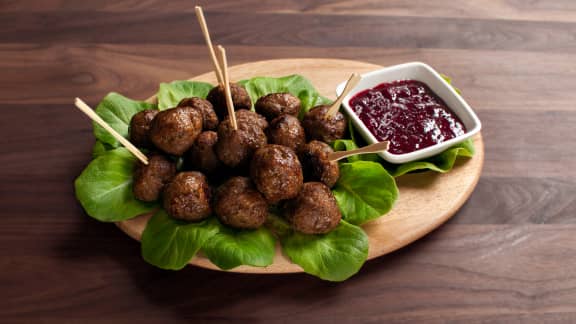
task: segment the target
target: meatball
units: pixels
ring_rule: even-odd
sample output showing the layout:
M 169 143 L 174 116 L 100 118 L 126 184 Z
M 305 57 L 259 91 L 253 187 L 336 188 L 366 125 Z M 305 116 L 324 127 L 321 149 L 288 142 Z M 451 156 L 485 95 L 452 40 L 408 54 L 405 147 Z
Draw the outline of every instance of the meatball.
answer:
M 156 147 L 167 153 L 180 156 L 190 148 L 202 130 L 202 125 L 203 121 L 201 113 L 196 109 L 188 107 L 180 107 L 166 110 L 159 112 L 151 123 L 150 134 L 150 139 Z
M 131 143 L 138 147 L 147 148 L 153 147 L 149 138 L 149 134 L 151 123 L 154 118 L 158 113 L 159 111 L 155 109 L 148 109 L 139 112 L 132 117 L 130 122 L 129 129 L 129 136 Z
M 214 148 L 218 140 L 218 136 L 216 132 L 212 131 L 204 131 L 199 135 L 191 148 L 185 155 L 186 165 L 196 170 L 209 174 L 221 168 L 222 164 L 215 153 Z
M 296 155 L 293 150 L 285 146 L 270 144 L 259 149 L 255 152 L 250 165 L 250 175 L 257 188 L 264 196 L 268 202 L 272 204 L 277 203 L 282 200 L 289 199 L 296 197 L 302 186 L 303 182 L 303 175 L 301 165 Z
M 266 201 L 259 191 L 257 191 L 249 178 L 245 177 L 235 177 L 228 180 L 217 189 L 215 196 L 214 209 L 217 216 L 221 222 L 232 227 L 244 229 L 255 229 L 264 224 L 267 218 L 268 208 Z
M 235 115 L 238 123 L 244 122 L 257 125 L 258 126 L 264 130 L 265 129 L 270 126 L 269 125 L 265 118 L 257 113 L 254 112 L 249 110 L 243 109 L 235 111 Z
M 305 132 L 297 117 L 290 115 L 282 115 L 272 120 L 269 127 L 266 131 L 269 143 L 277 144 L 286 146 L 296 151 L 305 143 Z
M 345 132 L 347 123 L 346 119 L 342 113 L 338 112 L 332 117 L 325 118 L 326 112 L 329 110 L 330 106 L 324 105 L 314 107 L 308 112 L 303 119 L 302 124 L 305 130 L 309 140 L 319 140 L 328 143 L 332 142 L 343 137 Z
M 296 198 L 285 203 L 284 215 L 290 222 L 296 231 L 307 234 L 324 234 L 329 232 L 337 227 L 341 219 L 341 213 L 336 200 L 330 189 L 322 183 L 318 182 L 308 182 L 303 184 L 302 189 Z
M 218 130 L 218 141 L 215 147 L 215 152 L 222 163 L 230 167 L 244 167 L 248 165 L 253 154 L 257 149 L 263 146 L 268 142 L 265 134 L 258 124 L 248 122 L 243 119 L 237 119 L 238 130 L 234 130 L 229 118 L 220 123 Z
M 175 163 L 163 155 L 156 154 L 149 156 L 148 166 L 138 161 L 133 176 L 133 193 L 136 199 L 143 201 L 150 202 L 158 200 L 164 186 L 176 175 L 176 167 Z
M 303 145 L 298 153 L 304 174 L 304 178 L 308 181 L 320 181 L 330 188 L 334 186 L 338 180 L 339 176 L 339 167 L 337 161 L 328 161 L 328 155 L 334 151 L 327 143 L 314 140 L 307 144 Z
M 197 109 L 202 115 L 203 121 L 203 130 L 216 130 L 219 123 L 218 117 L 215 112 L 211 103 L 207 100 L 197 97 L 192 97 L 190 98 L 185 98 L 180 101 L 177 107 L 189 107 Z
M 270 121 L 284 114 L 298 116 L 301 109 L 301 102 L 299 98 L 289 93 L 273 93 L 261 97 L 256 101 L 255 108 L 256 112 L 257 112 L 265 117 Z
M 212 211 L 210 204 L 211 194 L 211 190 L 207 182 L 206 178 L 201 172 L 182 172 L 176 175 L 166 186 L 163 193 L 163 208 L 174 218 L 187 221 L 198 221 L 206 218 L 211 215 Z
M 218 85 L 210 90 L 208 94 L 206 99 L 211 102 L 216 113 L 221 121 L 228 115 L 224 87 L 223 85 Z M 252 102 L 248 93 L 240 84 L 230 82 L 230 89 L 233 105 L 235 110 L 244 109 L 250 110 L 252 106 Z

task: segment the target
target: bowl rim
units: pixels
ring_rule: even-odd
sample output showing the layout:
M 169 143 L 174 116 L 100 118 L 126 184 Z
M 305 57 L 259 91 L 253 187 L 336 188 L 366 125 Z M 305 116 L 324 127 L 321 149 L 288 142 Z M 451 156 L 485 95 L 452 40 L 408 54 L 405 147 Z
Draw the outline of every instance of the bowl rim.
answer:
M 459 93 L 434 69 L 426 63 L 415 61 L 382 68 L 362 74 L 362 79 L 372 78 L 376 78 L 380 79 L 374 85 L 366 87 L 361 87 L 358 85 L 351 90 L 349 94 L 345 96 L 342 105 L 348 117 L 351 119 L 354 126 L 369 144 L 378 142 L 374 135 L 370 132 L 366 126 L 359 118 L 349 105 L 349 100 L 354 96 L 360 92 L 371 88 L 381 83 L 390 82 L 397 80 L 407 80 L 408 78 L 400 78 L 386 79 L 385 76 L 393 72 L 417 69 L 432 77 L 434 84 L 420 80 L 416 77 L 410 78 L 419 81 L 426 83 L 431 90 L 445 102 L 450 101 L 440 95 L 433 89 L 440 87 L 447 92 L 450 97 L 457 102 L 461 109 L 456 110 L 450 106 L 447 107 L 462 120 L 466 119 L 470 120 L 471 128 L 467 126 L 467 132 L 461 135 L 444 142 L 411 152 L 402 154 L 394 154 L 387 151 L 378 153 L 382 158 L 391 163 L 406 163 L 426 158 L 438 154 L 447 149 L 472 137 L 481 130 L 481 123 L 475 112 Z M 336 94 L 340 96 L 346 84 L 346 81 L 342 81 L 336 88 Z

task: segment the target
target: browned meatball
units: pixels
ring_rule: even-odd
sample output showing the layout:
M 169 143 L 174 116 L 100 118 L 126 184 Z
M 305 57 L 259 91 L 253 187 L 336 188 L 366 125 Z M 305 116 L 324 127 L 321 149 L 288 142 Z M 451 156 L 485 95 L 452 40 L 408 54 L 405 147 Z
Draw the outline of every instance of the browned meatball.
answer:
M 284 216 L 291 222 L 292 226 L 296 231 L 308 234 L 324 234 L 329 232 L 337 227 L 341 219 L 341 213 L 336 200 L 330 189 L 322 183 L 318 182 L 308 182 L 303 184 L 302 189 L 296 198 L 285 203 Z
M 266 131 L 269 143 L 277 144 L 286 146 L 296 151 L 305 143 L 305 132 L 298 119 L 298 118 L 291 115 L 282 115 L 272 120 L 269 127 Z
M 273 93 L 261 97 L 256 101 L 255 108 L 256 112 L 257 112 L 265 117 L 270 121 L 284 114 L 298 116 L 301 109 L 301 102 L 299 98 L 289 93 Z
M 151 123 L 150 134 L 150 139 L 156 147 L 167 153 L 180 156 L 190 148 L 202 130 L 202 124 L 203 122 L 201 113 L 195 109 L 187 107 L 180 107 L 166 110 L 159 112 Z
M 149 164 L 146 165 L 138 161 L 133 175 L 133 193 L 136 199 L 143 201 L 150 202 L 158 200 L 164 186 L 176 175 L 176 167 L 175 163 L 163 155 L 156 154 L 149 156 Z
M 303 177 L 301 165 L 296 155 L 293 150 L 285 146 L 270 144 L 259 149 L 255 152 L 250 165 L 250 175 L 257 188 L 264 196 L 269 203 L 273 204 L 286 199 L 290 199 L 296 197 L 302 186 L 303 181 Z
M 211 89 L 211 90 L 208 94 L 206 99 L 211 102 L 218 117 L 222 120 L 228 115 L 226 102 L 226 98 L 224 88 L 221 84 Z M 240 85 L 236 83 L 230 83 L 230 88 L 233 105 L 235 110 L 244 109 L 250 110 L 252 106 L 252 103 L 249 95 L 245 88 Z
M 253 154 L 257 149 L 263 146 L 267 143 L 267 139 L 263 130 L 255 123 L 251 123 L 241 119 L 237 120 L 238 129 L 234 130 L 229 118 L 220 123 L 218 130 L 218 141 L 215 147 L 215 151 L 220 161 L 224 164 L 230 167 L 244 167 L 248 165 Z
M 303 145 L 298 153 L 303 168 L 304 176 L 307 181 L 321 181 L 330 188 L 334 186 L 338 180 L 339 176 L 339 167 L 336 161 L 332 162 L 328 160 L 328 155 L 334 151 L 327 143 L 314 140 L 307 144 Z
M 206 178 L 201 172 L 182 172 L 176 175 L 166 186 L 163 193 L 163 207 L 173 218 L 189 221 L 198 221 L 207 218 L 212 212 L 210 204 L 211 194 L 211 190 L 207 182 Z
M 185 157 L 186 161 L 186 165 L 196 170 L 209 174 L 217 170 L 222 167 L 222 164 L 215 153 L 214 148 L 218 140 L 218 136 L 216 132 L 212 131 L 203 131 L 197 138 L 190 150 L 186 152 Z
M 330 106 L 324 105 L 314 107 L 308 112 L 303 119 L 302 124 L 305 130 L 309 140 L 319 140 L 328 143 L 332 142 L 343 137 L 345 132 L 347 123 L 346 119 L 342 113 L 338 112 L 333 116 L 328 118 L 324 118 Z
M 149 134 L 150 126 L 152 121 L 159 111 L 155 109 L 147 109 L 139 112 L 132 117 L 130 122 L 129 129 L 129 136 L 131 143 L 138 147 L 147 148 L 153 147 L 149 138 Z
M 269 125 L 265 118 L 262 116 L 252 111 L 244 109 L 243 109 L 235 111 L 235 115 L 238 123 L 244 122 L 257 125 L 258 126 L 264 130 L 265 129 L 269 126 Z
M 207 100 L 197 97 L 192 97 L 190 98 L 185 98 L 180 101 L 177 107 L 189 107 L 197 109 L 202 114 L 203 122 L 203 130 L 216 130 L 219 123 L 218 117 L 215 112 L 211 103 Z
M 257 191 L 249 178 L 245 177 L 235 177 L 230 179 L 220 186 L 216 192 L 214 206 L 214 210 L 220 221 L 227 225 L 237 228 L 246 229 L 255 229 L 264 224 L 267 218 L 268 208 L 266 201 L 262 195 Z

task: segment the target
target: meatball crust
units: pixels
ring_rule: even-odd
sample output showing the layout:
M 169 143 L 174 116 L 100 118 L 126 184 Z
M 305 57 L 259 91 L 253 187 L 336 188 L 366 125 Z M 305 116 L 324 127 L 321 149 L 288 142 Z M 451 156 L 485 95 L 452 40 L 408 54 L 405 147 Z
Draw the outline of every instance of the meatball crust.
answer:
M 190 148 L 202 130 L 202 122 L 203 124 L 202 114 L 196 109 L 188 107 L 180 107 L 166 110 L 159 112 L 151 123 L 150 134 L 150 139 L 156 147 L 167 153 L 180 156 Z
M 305 116 L 302 123 L 309 140 L 319 140 L 328 143 L 332 142 L 343 137 L 345 132 L 347 123 L 346 119 L 342 113 L 338 112 L 332 117 L 325 118 L 326 112 L 329 110 L 330 106 L 326 105 L 320 105 L 322 106 L 317 106 L 310 110 Z
M 267 219 L 268 207 L 265 199 L 255 188 L 251 180 L 246 177 L 232 177 L 217 189 L 215 196 L 214 209 L 217 216 L 221 222 L 232 227 L 243 229 L 255 229 L 263 225 Z
M 277 203 L 282 200 L 289 199 L 296 197 L 302 186 L 303 182 L 303 175 L 301 165 L 296 155 L 293 150 L 285 146 L 270 144 L 259 149 L 255 152 L 250 165 L 250 175 L 257 188 L 264 196 L 268 202 L 272 204 Z
M 234 130 L 229 118 L 220 123 L 218 130 L 218 141 L 215 147 L 215 151 L 220 161 L 224 164 L 230 167 L 244 167 L 248 165 L 252 156 L 257 149 L 267 144 L 267 139 L 263 130 L 257 124 L 247 122 L 241 119 L 237 120 L 238 129 Z
M 297 117 L 290 115 L 282 115 L 272 120 L 266 132 L 268 136 L 268 142 L 274 144 L 286 146 L 296 151 L 305 143 L 305 132 Z
M 322 183 L 318 182 L 308 182 L 303 184 L 302 189 L 296 198 L 286 202 L 284 212 L 285 218 L 289 220 L 295 230 L 302 233 L 309 234 L 324 234 L 329 232 L 337 227 L 341 219 L 341 213 L 336 200 L 330 189 Z
M 235 112 L 236 120 L 237 118 L 237 123 L 242 123 L 244 122 L 257 125 L 258 126 L 264 130 L 269 127 L 269 125 L 267 121 L 264 117 L 259 114 L 249 110 L 244 109 L 240 109 Z
M 182 172 L 176 175 L 166 186 L 163 193 L 163 206 L 168 213 L 174 218 L 187 221 L 198 221 L 206 218 L 211 215 L 212 209 L 210 204 L 211 196 L 211 189 L 208 184 L 205 176 L 199 172 L 191 171 L 193 172 Z
M 176 167 L 175 163 L 165 156 L 159 154 L 149 155 L 149 161 L 148 165 L 143 164 L 142 162 L 138 161 L 133 174 L 133 193 L 136 199 L 143 201 L 150 202 L 158 200 L 164 186 L 176 175 Z
M 257 112 L 265 117 L 270 121 L 284 114 L 292 115 L 297 117 L 301 109 L 301 102 L 299 98 L 289 93 L 273 93 L 261 97 L 256 101 L 255 108 L 256 112 Z
M 149 134 L 151 123 L 154 118 L 158 113 L 159 111 L 155 109 L 148 109 L 139 112 L 132 117 L 130 122 L 129 129 L 129 137 L 131 143 L 138 147 L 147 148 L 151 148 L 153 145 L 149 138 Z
M 336 184 L 340 175 L 338 163 L 335 161 L 332 162 L 328 160 L 328 155 L 334 151 L 327 143 L 314 140 L 307 144 L 303 145 L 298 153 L 302 166 L 304 174 L 304 178 L 308 181 L 319 181 L 331 188 Z
M 228 115 L 224 87 L 223 85 L 218 85 L 210 90 L 208 94 L 206 99 L 212 103 L 214 109 L 220 120 L 222 120 Z M 230 82 L 230 89 L 233 105 L 235 110 L 244 109 L 250 110 L 252 106 L 252 102 L 248 93 L 245 88 L 238 84 Z
M 218 116 L 217 116 L 211 103 L 207 100 L 197 97 L 192 97 L 190 98 L 185 98 L 180 101 L 177 107 L 190 107 L 198 110 L 202 114 L 203 122 L 203 130 L 216 130 L 219 123 Z
M 197 138 L 190 150 L 186 152 L 185 157 L 186 161 L 186 165 L 196 170 L 209 174 L 222 167 L 222 164 L 215 153 L 214 148 L 218 140 L 218 136 L 216 132 L 212 131 L 203 131 Z

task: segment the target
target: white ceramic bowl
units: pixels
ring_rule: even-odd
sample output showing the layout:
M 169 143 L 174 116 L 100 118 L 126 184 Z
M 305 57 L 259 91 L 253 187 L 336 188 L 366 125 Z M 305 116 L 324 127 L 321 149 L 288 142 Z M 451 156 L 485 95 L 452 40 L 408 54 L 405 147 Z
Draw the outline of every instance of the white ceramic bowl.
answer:
M 382 152 L 378 154 L 387 161 L 393 163 L 404 163 L 422 159 L 436 155 L 456 144 L 470 138 L 480 131 L 481 127 L 480 121 L 475 113 L 472 109 L 465 101 L 441 76 L 441 75 L 428 65 L 420 62 L 412 62 L 388 67 L 363 74 L 361 80 L 358 84 L 343 100 L 343 105 L 345 112 L 352 122 L 355 127 L 369 144 L 379 142 L 359 118 L 352 109 L 349 104 L 350 99 L 360 92 L 374 87 L 382 83 L 390 82 L 398 80 L 415 80 L 423 82 L 437 95 L 443 100 L 446 104 L 460 119 L 466 128 L 467 132 L 450 140 L 408 153 L 402 154 L 393 154 L 389 152 Z M 346 80 L 337 86 L 336 92 L 339 96 L 345 86 Z

